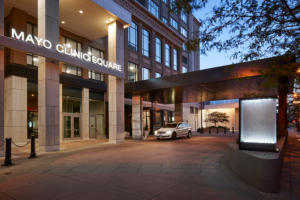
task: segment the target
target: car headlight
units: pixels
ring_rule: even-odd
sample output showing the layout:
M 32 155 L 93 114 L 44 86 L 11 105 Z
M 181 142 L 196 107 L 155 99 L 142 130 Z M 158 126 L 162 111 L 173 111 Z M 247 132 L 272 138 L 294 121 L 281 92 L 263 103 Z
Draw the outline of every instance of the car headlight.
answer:
M 155 131 L 155 134 L 157 134 L 157 131 Z
M 170 131 L 165 132 L 168 134 L 169 134 L 173 133 Z

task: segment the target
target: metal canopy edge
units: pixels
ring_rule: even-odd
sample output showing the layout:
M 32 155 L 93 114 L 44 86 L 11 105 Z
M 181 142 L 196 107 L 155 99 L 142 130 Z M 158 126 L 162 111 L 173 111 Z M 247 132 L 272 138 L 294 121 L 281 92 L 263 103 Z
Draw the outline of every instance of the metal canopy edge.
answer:
M 69 56 L 66 55 L 52 50 L 46 49 L 42 47 L 24 42 L 22 41 L 10 38 L 0 35 L 0 45 L 17 50 L 34 54 L 40 56 L 59 61 L 63 62 L 68 64 L 77 66 L 103 73 L 114 76 L 124 79 L 125 77 L 125 73 L 121 72 L 108 68 L 92 63 Z

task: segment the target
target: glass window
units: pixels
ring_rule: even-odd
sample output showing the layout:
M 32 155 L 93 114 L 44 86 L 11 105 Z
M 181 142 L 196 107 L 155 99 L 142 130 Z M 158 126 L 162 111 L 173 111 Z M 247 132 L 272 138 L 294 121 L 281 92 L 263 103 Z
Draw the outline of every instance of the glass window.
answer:
M 177 31 L 178 29 L 178 25 L 177 21 L 176 21 L 172 18 L 170 18 L 170 22 L 171 26 L 173 26 Z
M 182 26 L 181 28 L 181 34 L 186 37 L 187 37 L 187 32 Z
M 187 62 L 187 58 L 184 56 L 182 56 L 182 62 L 186 64 L 189 64 Z
M 142 32 L 142 54 L 148 57 L 150 57 L 150 36 L 149 32 L 143 29 Z
M 184 42 L 182 47 L 184 51 L 187 51 L 186 44 Z
M 138 81 L 138 65 L 137 65 L 133 63 L 129 62 L 128 65 L 128 81 L 130 82 L 134 82 Z
M 187 68 L 186 67 L 182 67 L 182 73 L 187 73 Z
M 167 44 L 165 44 L 165 66 L 171 67 L 170 66 L 170 46 Z
M 159 78 L 162 77 L 162 74 L 156 72 L 155 77 L 155 78 Z
M 194 107 L 192 106 L 190 106 L 190 113 L 193 114 L 194 114 Z
M 187 14 L 183 9 L 181 12 L 181 18 L 186 24 L 187 22 Z
M 149 0 L 149 11 L 154 15 L 157 17 L 159 17 L 159 6 L 156 4 L 151 0 Z
M 174 64 L 173 65 L 173 69 L 178 71 L 178 54 L 176 49 L 174 49 L 173 54 L 174 60 L 173 58 Z
M 132 22 L 130 27 L 128 29 L 128 44 L 130 49 L 136 51 L 138 51 L 138 29 L 137 25 L 133 22 Z
M 170 7 L 172 10 L 174 6 L 175 8 L 175 0 L 170 0 Z M 174 12 L 176 14 L 178 14 L 177 8 Z
M 198 107 L 195 107 L 195 114 L 198 114 Z
M 35 40 L 34 38 L 35 36 L 38 37 L 38 30 L 37 26 L 30 23 L 27 23 L 27 37 L 30 34 L 33 38 Z M 27 53 L 27 65 L 34 66 L 38 66 L 38 56 L 30 53 Z
M 163 18 L 163 22 L 166 24 L 168 24 L 168 20 L 164 17 Z
M 146 68 L 142 68 L 142 80 L 146 80 L 150 79 L 150 70 Z
M 161 40 L 157 38 L 156 39 L 156 52 L 155 53 L 156 57 L 156 61 L 161 63 Z
M 82 94 L 82 90 L 83 89 L 74 87 L 63 85 L 63 112 L 72 113 L 81 113 L 81 108 Z
M 91 62 L 92 60 L 92 56 L 96 56 L 94 57 L 104 59 L 104 52 L 102 51 L 89 46 L 88 49 L 88 54 L 91 55 Z M 97 72 L 93 70 L 89 70 L 89 79 L 97 80 L 99 81 L 103 81 L 104 83 L 104 74 L 102 73 Z
M 163 0 L 164 3 L 167 4 L 167 0 Z
M 62 63 L 62 72 L 68 74 L 79 76 L 83 75 L 82 74 L 82 69 L 80 67 L 64 64 L 66 63 Z

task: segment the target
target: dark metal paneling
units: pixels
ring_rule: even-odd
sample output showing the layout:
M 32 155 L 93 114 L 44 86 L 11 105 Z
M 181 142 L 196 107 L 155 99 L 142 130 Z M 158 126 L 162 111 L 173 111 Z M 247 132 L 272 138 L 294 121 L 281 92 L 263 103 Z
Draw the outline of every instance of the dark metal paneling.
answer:
M 26 67 L 22 65 L 12 63 L 8 66 L 5 67 L 5 77 L 7 77 L 11 75 L 13 75 L 21 77 L 25 77 L 31 79 L 38 79 L 38 72 L 36 67 L 36 69 L 34 68 Z
M 105 83 L 97 81 L 87 80 L 80 77 L 76 78 L 78 77 L 72 76 L 68 76 L 61 74 L 60 77 L 60 83 L 65 85 L 69 85 L 79 87 L 86 88 L 103 91 L 107 91 L 107 86 Z

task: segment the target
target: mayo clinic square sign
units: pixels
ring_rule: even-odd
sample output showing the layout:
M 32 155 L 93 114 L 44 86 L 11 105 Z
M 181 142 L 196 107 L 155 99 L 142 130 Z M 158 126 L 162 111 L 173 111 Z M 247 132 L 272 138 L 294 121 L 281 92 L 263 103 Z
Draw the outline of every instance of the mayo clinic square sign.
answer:
M 97 65 L 112 69 L 121 72 L 121 68 L 122 66 L 112 62 L 106 61 L 100 58 L 94 57 L 96 56 L 91 55 L 91 52 L 84 53 L 69 48 L 71 47 L 60 45 L 62 44 L 55 44 L 55 50 L 60 53 L 76 58 L 83 60 L 87 62 L 91 62 Z M 49 40 L 45 40 L 41 38 L 39 38 L 35 36 L 30 35 L 29 33 L 25 39 L 25 33 L 20 31 L 19 35 L 13 27 L 11 33 L 12 34 L 12 38 L 16 39 L 21 40 L 27 43 L 31 43 L 34 45 L 40 46 L 50 50 L 51 48 L 52 50 L 53 45 Z
M 239 100 L 239 109 L 240 107 L 239 116 L 240 129 L 239 138 L 239 150 L 247 150 L 270 151 L 276 151 L 277 138 L 276 121 L 276 97 L 260 97 L 258 98 L 243 98 Z

